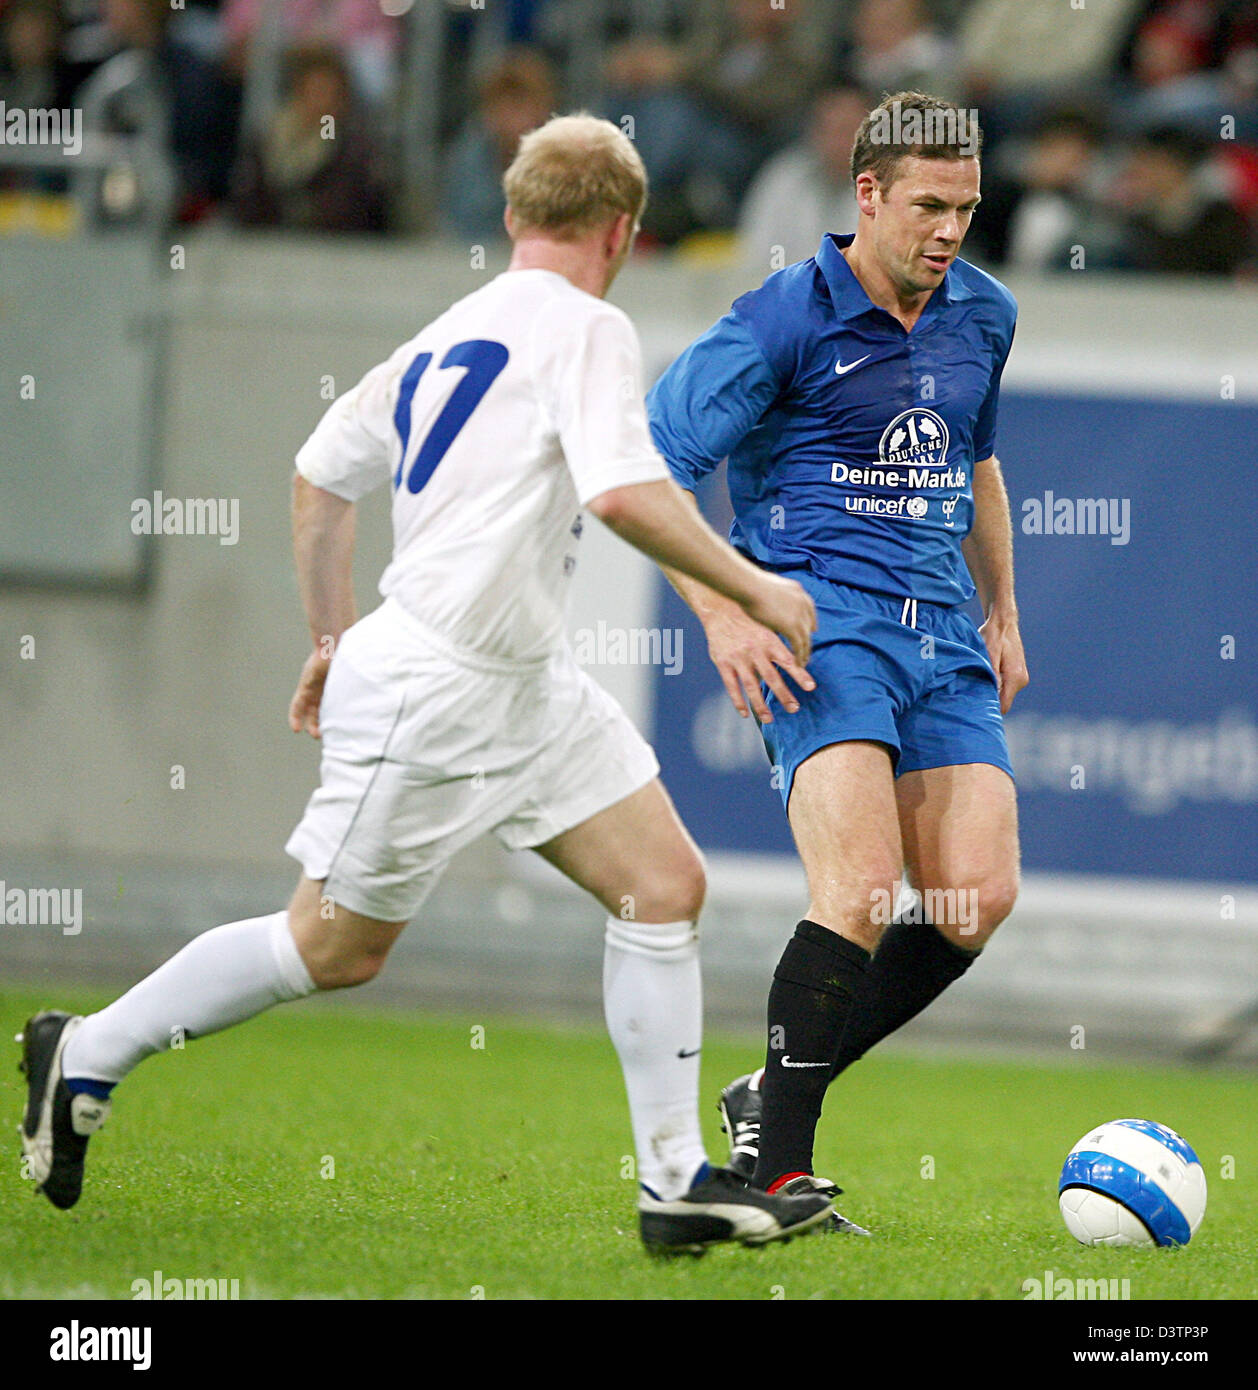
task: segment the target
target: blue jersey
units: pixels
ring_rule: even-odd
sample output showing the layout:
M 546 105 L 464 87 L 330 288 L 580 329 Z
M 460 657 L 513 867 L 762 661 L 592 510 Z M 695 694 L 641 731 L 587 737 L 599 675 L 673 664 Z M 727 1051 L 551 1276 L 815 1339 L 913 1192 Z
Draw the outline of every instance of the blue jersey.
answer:
M 853 236 L 826 235 L 815 258 L 789 266 L 734 303 L 730 313 L 691 345 L 666 371 L 647 396 L 652 435 L 678 483 L 689 490 L 728 456 L 728 482 L 735 515 L 730 540 L 770 569 L 806 565 L 821 578 L 895 596 L 953 605 L 975 593 L 960 548 L 973 520 L 973 465 L 993 455 L 1000 378 L 1014 335 L 1017 302 L 997 280 L 961 259 L 953 262 L 911 332 L 868 298 L 841 253 Z

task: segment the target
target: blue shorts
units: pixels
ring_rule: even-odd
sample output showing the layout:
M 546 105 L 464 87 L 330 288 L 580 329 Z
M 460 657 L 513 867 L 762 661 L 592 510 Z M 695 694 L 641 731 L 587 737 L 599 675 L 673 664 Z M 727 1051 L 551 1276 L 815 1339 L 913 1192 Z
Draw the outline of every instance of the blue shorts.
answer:
M 897 598 L 821 579 L 805 569 L 785 571 L 812 595 L 817 608 L 817 630 L 808 669 L 818 685 L 811 693 L 797 689 L 799 712 L 788 713 L 766 685 L 761 688 L 774 722 L 760 728 L 770 760 L 783 774 L 778 779 L 784 805 L 788 804 L 796 770 L 812 754 L 838 741 L 871 740 L 888 746 L 895 776 L 930 768 L 977 763 L 993 764 L 1013 776 L 999 703 L 998 685 L 980 633 L 961 605 L 947 606 Z

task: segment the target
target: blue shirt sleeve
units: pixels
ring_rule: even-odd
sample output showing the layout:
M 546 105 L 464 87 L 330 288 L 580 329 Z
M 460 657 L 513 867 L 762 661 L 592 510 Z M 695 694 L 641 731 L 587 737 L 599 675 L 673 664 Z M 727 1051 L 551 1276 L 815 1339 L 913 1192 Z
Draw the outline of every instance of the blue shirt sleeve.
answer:
M 987 394 L 976 416 L 973 438 L 973 458 L 976 463 L 990 458 L 995 452 L 996 430 L 1000 388 L 1003 371 L 1011 349 L 1016 323 L 1010 323 L 1008 339 L 1003 355 L 992 374 Z
M 779 382 L 745 320 L 736 308 L 690 345 L 661 376 L 646 397 L 652 437 L 678 484 L 691 492 L 701 478 L 714 470 L 757 424 L 779 394 Z

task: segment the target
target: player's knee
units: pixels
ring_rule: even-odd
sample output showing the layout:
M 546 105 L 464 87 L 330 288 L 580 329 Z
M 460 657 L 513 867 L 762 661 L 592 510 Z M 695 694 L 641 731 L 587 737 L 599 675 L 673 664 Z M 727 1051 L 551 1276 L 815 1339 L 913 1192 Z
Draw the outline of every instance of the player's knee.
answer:
M 966 886 L 948 890 L 943 895 L 946 907 L 948 898 L 952 900 L 953 910 L 945 913 L 946 921 L 940 921 L 938 913 L 931 915 L 927 904 L 928 914 L 943 933 L 963 945 L 983 943 L 1011 913 L 1017 899 L 1019 884 L 1016 872 L 990 872 L 970 878 Z
M 895 902 L 899 865 L 873 863 L 861 874 L 848 873 L 812 883 L 810 913 L 812 919 L 869 950 L 875 949 Z
M 352 954 L 328 954 L 306 961 L 307 969 L 317 989 L 322 990 L 332 990 L 352 987 L 367 983 L 378 975 L 386 958 L 386 953 L 356 952 Z
M 705 866 L 699 855 L 695 853 L 689 856 L 675 874 L 671 892 L 676 913 L 667 919 L 677 921 L 690 921 L 697 920 L 702 910 L 706 894 L 707 883 Z
M 688 853 L 655 874 L 639 893 L 627 895 L 619 906 L 621 912 L 641 922 L 681 922 L 698 920 L 706 894 L 706 870 L 698 853 Z
M 979 910 L 980 927 L 988 934 L 996 929 L 1011 913 L 1018 897 L 1019 881 L 1016 871 L 989 875 L 979 887 L 976 894 Z

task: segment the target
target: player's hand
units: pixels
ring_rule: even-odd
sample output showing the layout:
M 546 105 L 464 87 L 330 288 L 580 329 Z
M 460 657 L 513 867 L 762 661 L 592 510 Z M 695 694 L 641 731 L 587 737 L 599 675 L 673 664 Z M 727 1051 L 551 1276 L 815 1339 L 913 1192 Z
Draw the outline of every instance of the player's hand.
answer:
M 811 654 L 811 637 L 816 628 L 816 614 L 812 597 L 796 582 L 768 572 L 761 572 L 757 595 L 743 607 L 752 619 L 784 637 L 799 667 L 805 667 Z
M 745 718 L 751 710 L 762 723 L 773 722 L 761 691 L 761 681 L 769 687 L 788 712 L 798 711 L 798 698 L 783 679 L 783 671 L 803 690 L 815 690 L 816 683 L 806 670 L 815 622 L 815 611 L 810 597 L 798 584 L 770 574 L 762 576 L 773 583 L 766 590 L 765 601 L 743 609 L 732 604 L 713 613 L 704 622 L 710 656 L 737 711 Z M 789 648 L 778 635 L 779 629 L 791 642 Z
M 306 660 L 290 705 L 288 723 L 293 732 L 308 732 L 316 739 L 320 738 L 319 713 L 322 696 L 331 660 L 317 647 Z
M 1008 712 L 1016 696 L 1030 682 L 1016 616 L 1010 617 L 993 612 L 979 629 L 984 639 L 992 667 L 997 677 L 1002 715 Z

